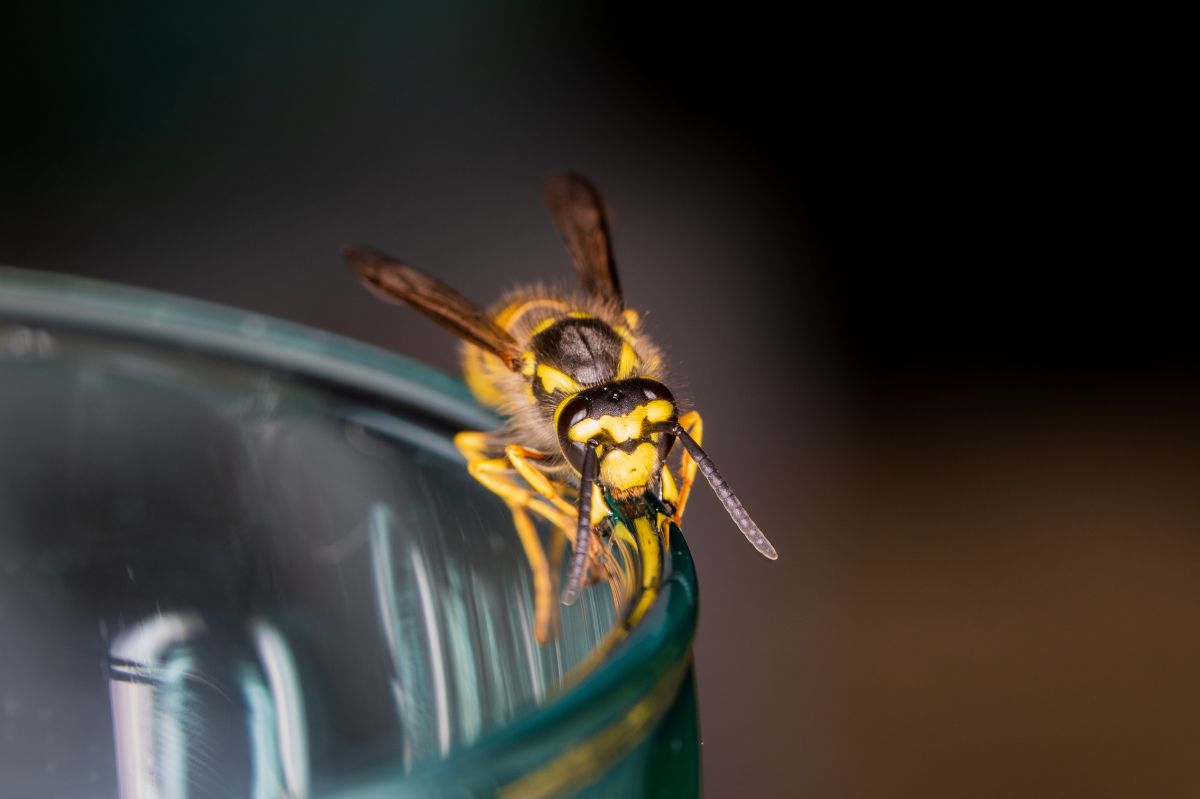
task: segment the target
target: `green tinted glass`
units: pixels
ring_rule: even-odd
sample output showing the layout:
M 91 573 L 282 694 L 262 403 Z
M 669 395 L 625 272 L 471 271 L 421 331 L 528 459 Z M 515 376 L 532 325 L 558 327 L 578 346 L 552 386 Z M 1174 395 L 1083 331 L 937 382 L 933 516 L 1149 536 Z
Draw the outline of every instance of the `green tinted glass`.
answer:
M 530 574 L 504 505 L 470 479 L 450 439 L 457 430 L 495 427 L 458 382 L 382 350 L 261 316 L 91 281 L 0 268 L 0 642 L 0 776 L 13 795 L 246 797 L 641 796 L 698 795 L 698 740 L 689 652 L 696 619 L 696 579 L 681 535 L 672 535 L 668 579 L 655 606 L 623 642 L 597 662 L 589 656 L 618 621 L 605 587 L 594 586 L 562 614 L 561 631 L 549 645 L 535 643 Z

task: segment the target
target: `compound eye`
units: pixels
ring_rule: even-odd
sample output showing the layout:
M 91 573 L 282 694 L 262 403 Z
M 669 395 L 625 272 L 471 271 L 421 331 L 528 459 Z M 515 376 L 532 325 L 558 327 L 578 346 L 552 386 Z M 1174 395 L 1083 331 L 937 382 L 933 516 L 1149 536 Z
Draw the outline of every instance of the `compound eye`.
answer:
M 658 448 L 658 458 L 660 462 L 665 462 L 677 438 L 673 435 L 668 433 L 663 433 L 659 439 Z
M 567 460 L 576 471 L 581 471 L 585 452 L 585 444 L 571 439 L 569 435 L 570 428 L 590 415 L 590 406 L 586 398 L 577 397 L 567 402 L 559 414 L 557 431 L 561 448 Z

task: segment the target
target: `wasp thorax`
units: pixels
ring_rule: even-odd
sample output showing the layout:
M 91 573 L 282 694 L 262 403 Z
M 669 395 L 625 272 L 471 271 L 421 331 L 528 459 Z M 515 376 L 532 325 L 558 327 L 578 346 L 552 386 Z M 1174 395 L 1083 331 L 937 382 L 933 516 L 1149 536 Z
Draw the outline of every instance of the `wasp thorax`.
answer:
M 674 439 L 670 432 L 676 421 L 677 412 L 673 396 L 663 384 L 644 378 L 636 378 L 590 388 L 574 395 L 563 402 L 556 413 L 558 436 L 565 458 L 577 472 L 582 470 L 586 448 L 593 447 L 599 460 L 599 482 L 619 494 L 644 488 L 655 476 Z

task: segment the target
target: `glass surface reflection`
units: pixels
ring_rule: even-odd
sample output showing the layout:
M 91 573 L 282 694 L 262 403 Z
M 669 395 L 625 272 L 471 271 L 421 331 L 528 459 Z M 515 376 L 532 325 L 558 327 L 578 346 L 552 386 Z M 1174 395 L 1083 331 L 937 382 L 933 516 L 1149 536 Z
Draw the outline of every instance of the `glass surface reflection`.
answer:
M 160 797 L 305 797 L 345 789 L 362 773 L 384 774 L 394 796 L 407 775 L 464 751 L 560 694 L 563 682 L 615 625 L 614 599 L 605 585 L 594 586 L 562 613 L 561 632 L 549 646 L 535 643 L 529 572 L 505 509 L 468 477 L 449 439 L 455 430 L 491 424 L 452 382 L 410 366 L 411 375 L 395 374 L 397 360 L 364 347 L 350 359 L 331 358 L 327 338 L 249 316 L 201 325 L 205 311 L 147 294 L 120 292 L 100 305 L 55 305 L 53 280 L 9 272 L 7 303 L 0 301 L 0 686 L 0 767 L 5 795 Z M 683 683 L 695 607 L 689 581 L 683 624 L 663 662 L 678 666 L 629 691 L 667 690 L 653 708 L 655 720 L 665 714 Z M 485 795 L 514 775 L 475 779 Z M 119 325 L 111 316 L 126 300 L 133 303 Z M 427 783 L 410 795 L 436 795 Z M 279 344 L 282 327 L 294 340 Z

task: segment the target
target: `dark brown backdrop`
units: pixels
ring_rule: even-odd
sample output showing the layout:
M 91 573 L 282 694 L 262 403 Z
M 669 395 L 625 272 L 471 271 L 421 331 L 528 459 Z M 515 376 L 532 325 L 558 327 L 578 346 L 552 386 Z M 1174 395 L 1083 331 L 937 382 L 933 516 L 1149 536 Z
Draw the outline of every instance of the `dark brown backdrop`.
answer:
M 706 415 L 706 444 L 782 554 L 774 565 L 758 557 L 701 489 L 685 530 L 699 568 L 703 602 L 697 653 L 708 796 L 1190 795 L 1200 790 L 1194 759 L 1200 745 L 1200 537 L 1198 388 L 1193 303 L 1145 222 L 1163 215 L 1130 180 L 1154 153 L 1155 137 L 1126 139 L 1117 120 L 1146 109 L 1122 88 L 1119 54 L 1088 51 L 1063 32 L 966 24 L 953 40 L 934 35 L 921 19 L 833 22 L 813 14 L 788 22 L 734 15 L 709 18 L 615 6 L 397 10 L 371 2 L 352 11 L 307 4 L 219 11 L 149 9 L 122 15 L 48 5 L 11 20 L 1 87 L 6 103 L 0 170 L 0 263 L 95 276 L 249 308 L 364 339 L 455 371 L 455 344 L 417 315 L 381 305 L 358 288 L 336 257 L 342 241 L 365 241 L 400 254 L 485 303 L 515 283 L 568 275 L 568 262 L 541 204 L 538 181 L 550 169 L 575 168 L 596 180 L 617 215 L 616 248 L 628 296 L 667 348 L 681 389 Z

